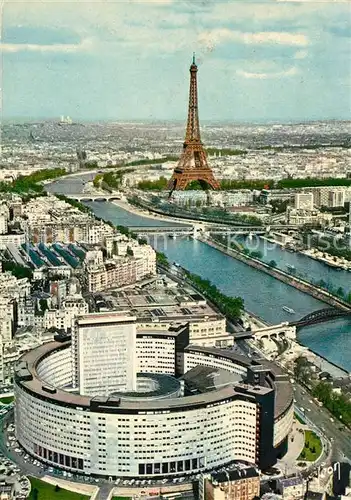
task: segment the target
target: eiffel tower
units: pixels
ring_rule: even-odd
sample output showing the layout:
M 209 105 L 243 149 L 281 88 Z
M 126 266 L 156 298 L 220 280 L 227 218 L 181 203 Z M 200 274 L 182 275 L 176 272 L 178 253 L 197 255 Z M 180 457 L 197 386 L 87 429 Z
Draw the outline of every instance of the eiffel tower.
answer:
M 167 186 L 171 191 L 170 196 L 174 190 L 184 190 L 191 181 L 199 181 L 203 187 L 215 189 L 219 189 L 220 187 L 218 182 L 215 178 L 211 169 L 208 164 L 206 152 L 201 141 L 198 111 L 197 80 L 197 73 L 198 69 L 195 60 L 195 53 L 190 68 L 190 81 L 189 102 L 187 126 L 183 150 L 177 166 L 174 170 L 173 174 Z

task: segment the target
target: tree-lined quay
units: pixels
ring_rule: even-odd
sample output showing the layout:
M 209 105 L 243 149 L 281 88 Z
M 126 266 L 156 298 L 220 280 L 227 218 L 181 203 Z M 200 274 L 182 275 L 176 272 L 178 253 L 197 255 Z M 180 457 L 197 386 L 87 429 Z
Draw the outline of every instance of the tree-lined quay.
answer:
M 334 392 L 332 384 L 330 382 L 326 381 L 315 380 L 311 365 L 304 356 L 301 356 L 296 359 L 294 366 L 294 377 L 308 388 L 312 395 L 339 420 L 351 429 L 351 403 L 345 395 Z
M 183 268 L 182 269 L 184 276 L 189 283 L 207 299 L 218 308 L 219 311 L 230 321 L 236 322 L 240 318 L 244 308 L 244 300 L 240 297 L 233 297 L 223 294 L 210 280 L 202 278 L 202 277 Z M 162 267 L 168 269 L 171 267 L 165 254 L 161 252 L 157 252 L 156 256 L 157 258 L 157 263 Z
M 237 189 L 261 190 L 265 188 L 274 189 L 291 189 L 311 187 L 336 186 L 351 186 L 351 179 L 347 178 L 332 178 L 320 179 L 319 178 L 307 178 L 297 178 L 291 179 L 287 178 L 276 181 L 271 179 L 247 180 L 221 179 L 220 184 L 220 189 L 223 190 L 239 190 Z M 167 189 L 168 180 L 161 176 L 160 178 L 153 181 L 142 181 L 137 184 L 138 189 L 152 191 L 161 191 Z M 193 183 L 191 189 L 199 190 L 203 189 L 200 183 L 197 184 Z M 236 154 L 246 154 L 248 153 L 243 151 Z
M 351 304 L 340 298 L 334 296 L 329 292 L 310 283 L 285 272 L 273 266 L 273 262 L 267 264 L 259 260 L 258 257 L 247 255 L 241 250 L 230 248 L 223 243 L 212 238 L 204 238 L 199 235 L 198 239 L 203 242 L 221 251 L 226 254 L 251 266 L 299 290 L 309 294 L 315 298 L 324 302 L 332 306 L 346 311 L 351 310 Z

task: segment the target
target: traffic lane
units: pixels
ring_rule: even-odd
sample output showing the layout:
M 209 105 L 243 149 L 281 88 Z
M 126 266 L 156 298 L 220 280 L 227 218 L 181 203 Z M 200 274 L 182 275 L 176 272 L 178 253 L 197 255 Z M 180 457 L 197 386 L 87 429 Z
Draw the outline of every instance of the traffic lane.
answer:
M 341 451 L 349 460 L 351 457 L 351 432 L 343 427 L 340 422 L 335 418 L 323 407 L 318 406 L 312 398 L 313 397 L 300 387 L 295 385 L 294 396 L 296 401 L 296 405 L 306 410 L 305 413 L 306 417 L 316 425 L 327 438 L 332 438 L 333 448 Z
M 300 401 L 301 406 L 307 410 L 306 415 L 308 418 L 310 413 L 317 417 L 318 421 L 323 422 L 327 431 L 336 435 L 344 440 L 347 439 L 347 444 L 351 443 L 351 432 L 340 422 L 336 418 L 330 414 L 328 410 L 323 407 L 318 406 L 316 402 L 313 400 L 311 395 L 307 393 L 302 389 L 297 386 L 295 389 L 295 398 L 298 404 Z

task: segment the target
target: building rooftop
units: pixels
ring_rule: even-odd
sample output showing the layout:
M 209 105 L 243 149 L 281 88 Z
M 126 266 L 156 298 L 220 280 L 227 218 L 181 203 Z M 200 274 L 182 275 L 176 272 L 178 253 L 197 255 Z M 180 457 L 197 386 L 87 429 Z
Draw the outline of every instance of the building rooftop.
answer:
M 295 477 L 284 478 L 278 479 L 279 484 L 284 488 L 300 485 L 304 483 L 304 479 L 302 477 L 298 476 L 293 476 Z
M 171 397 L 180 390 L 181 386 L 179 380 L 172 376 L 168 375 L 152 373 L 137 373 L 137 390 L 132 392 L 127 391 L 118 393 L 118 392 L 112 394 L 113 397 L 119 398 L 122 400 L 128 400 L 133 401 L 134 399 L 140 401 L 144 399 L 159 398 L 157 399 Z
M 200 394 L 219 389 L 220 387 L 232 386 L 242 381 L 244 377 L 238 374 L 231 373 L 227 370 L 200 365 L 198 365 L 190 370 L 181 377 L 189 394 Z
M 138 321 L 149 322 L 196 320 L 213 319 L 224 318 L 207 304 L 206 300 L 200 295 L 189 288 L 176 286 L 170 288 L 169 281 L 159 279 L 142 288 L 127 289 L 122 291 L 110 292 L 100 292 L 95 295 L 95 301 L 98 307 L 108 308 L 115 311 L 128 310 L 131 314 L 136 316 Z
M 211 474 L 211 478 L 212 482 L 216 482 L 220 484 L 223 483 L 227 483 L 233 481 L 241 480 L 250 478 L 259 477 L 259 471 L 254 467 L 239 467 L 234 469 L 226 471 L 222 471 L 216 472 Z

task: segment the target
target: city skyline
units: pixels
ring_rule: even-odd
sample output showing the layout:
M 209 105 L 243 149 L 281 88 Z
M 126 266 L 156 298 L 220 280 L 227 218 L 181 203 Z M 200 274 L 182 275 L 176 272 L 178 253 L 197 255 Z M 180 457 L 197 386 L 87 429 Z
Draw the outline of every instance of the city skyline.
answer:
M 5 3 L 3 11 L 3 38 L 0 46 L 3 54 L 2 119 L 57 119 L 62 115 L 70 115 L 74 121 L 185 121 L 188 87 L 188 67 L 195 50 L 199 67 L 199 90 L 200 118 L 202 122 L 288 122 L 322 120 L 347 120 L 350 115 L 350 5 L 346 2 L 323 2 L 317 3 L 288 1 L 216 3 L 176 3 L 169 0 L 155 2 L 65 2 L 57 3 L 49 1 L 26 5 L 25 11 L 19 2 Z

